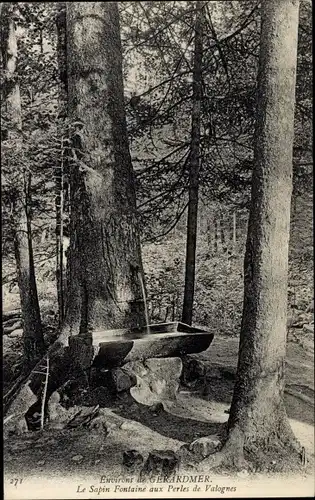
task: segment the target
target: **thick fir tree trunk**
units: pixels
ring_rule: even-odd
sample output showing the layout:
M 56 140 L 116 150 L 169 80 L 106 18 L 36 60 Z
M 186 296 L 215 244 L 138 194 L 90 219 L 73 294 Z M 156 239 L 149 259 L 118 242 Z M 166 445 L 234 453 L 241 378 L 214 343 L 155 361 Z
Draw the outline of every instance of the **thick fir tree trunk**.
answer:
M 135 186 L 128 143 L 123 91 L 122 60 L 118 8 L 116 2 L 68 2 L 67 7 L 67 33 L 69 117 L 73 127 L 72 140 L 72 161 L 70 178 L 71 194 L 70 273 L 69 301 L 67 310 L 66 325 L 72 334 L 89 335 L 93 329 L 132 327 L 145 324 L 144 307 L 140 281 L 143 277 L 139 234 L 137 228 Z
M 274 442 L 293 443 L 293 437 L 288 421 L 283 401 L 286 346 L 288 255 L 290 208 L 292 185 L 292 160 L 298 20 L 299 0 L 265 0 L 262 4 L 262 23 L 258 85 L 258 102 L 255 145 L 255 163 L 252 182 L 252 195 L 244 267 L 244 298 L 237 377 L 228 425 L 230 441 L 249 448 L 256 446 L 268 447 Z
M 133 174 L 128 144 L 123 95 L 122 61 L 117 3 L 96 2 L 72 3 L 67 3 L 67 36 L 69 116 L 75 127 L 71 184 L 70 240 L 68 301 L 62 333 L 48 351 L 50 370 L 47 397 L 68 379 L 87 372 L 94 354 L 91 348 L 91 330 L 98 329 L 133 327 L 145 323 L 144 306 L 139 276 L 143 277 L 139 235 L 137 229 L 135 192 Z M 25 387 L 18 386 L 14 393 L 6 398 L 6 412 L 14 413 L 16 408 L 24 408 L 29 417 L 41 408 L 44 375 L 40 373 L 44 364 L 43 359 L 32 372 L 27 383 L 29 390 L 25 397 Z M 80 334 L 77 342 L 69 343 L 69 335 Z
M 15 191 L 13 195 L 13 214 L 14 248 L 21 305 L 23 324 L 24 358 L 24 371 L 28 372 L 41 357 L 44 351 L 44 344 L 35 276 L 30 215 L 30 204 L 29 175 L 18 167 L 13 172 Z M 2 48 L 5 71 L 4 95 L 5 109 L 8 119 L 8 139 L 14 142 L 17 151 L 22 150 L 22 124 L 20 91 L 16 73 L 17 57 L 17 43 L 13 18 L 13 5 L 5 4 L 1 12 L 2 30 Z
M 193 100 L 192 119 L 191 142 L 191 147 L 189 163 L 189 196 L 187 226 L 186 256 L 184 297 L 182 317 L 182 322 L 191 326 L 193 317 L 193 309 L 195 282 L 195 266 L 197 235 L 198 207 L 199 178 L 200 160 L 200 122 L 201 110 L 202 88 L 202 68 L 203 46 L 203 30 L 204 18 L 203 3 L 197 0 L 196 5 L 195 40 L 194 55 L 193 82 Z

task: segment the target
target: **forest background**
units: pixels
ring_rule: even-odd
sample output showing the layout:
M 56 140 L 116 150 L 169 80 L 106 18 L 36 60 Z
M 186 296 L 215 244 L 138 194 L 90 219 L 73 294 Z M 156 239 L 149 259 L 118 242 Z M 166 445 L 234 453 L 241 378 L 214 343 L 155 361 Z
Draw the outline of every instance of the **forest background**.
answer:
M 125 101 L 130 149 L 135 172 L 143 259 L 151 323 L 181 319 L 183 305 L 189 181 L 187 162 L 190 145 L 192 97 L 191 91 L 194 27 L 190 2 L 124 2 L 119 5 L 124 69 Z M 216 334 L 237 335 L 240 330 L 243 295 L 243 268 L 253 155 L 256 79 L 259 45 L 259 5 L 254 1 L 232 2 L 207 3 L 202 68 L 203 98 L 201 112 L 201 125 L 198 224 L 193 322 Z M 57 338 L 60 319 L 60 299 L 58 304 L 58 274 L 60 266 L 66 267 L 69 209 L 67 198 L 67 180 L 59 168 L 66 159 L 67 144 L 66 139 L 67 119 L 60 107 L 60 90 L 64 76 L 61 70 L 60 51 L 61 35 L 56 18 L 62 14 L 62 3 L 21 2 L 14 5 L 14 17 L 17 29 L 18 51 L 16 74 L 20 88 L 23 131 L 22 149 L 17 151 L 15 143 L 6 133 L 6 115 L 2 112 L 2 247 L 3 255 L 2 276 L 4 309 L 20 308 L 13 244 L 11 199 L 15 180 L 9 165 L 13 162 L 29 172 L 28 203 L 34 253 L 35 273 L 45 341 L 49 344 Z M 293 193 L 291 215 L 288 303 L 290 323 L 310 324 L 313 294 L 312 177 L 312 78 L 311 7 L 308 2 L 301 2 L 300 15 L 296 96 Z M 20 366 L 22 353 L 9 351 L 7 359 L 8 373 Z
M 246 2 L 133 2 L 117 3 L 67 3 L 35 3 L 1 4 L 2 32 L 2 125 L 4 344 L 5 409 L 11 408 L 7 433 L 42 429 L 51 423 L 53 392 L 63 393 L 72 375 L 80 387 L 70 396 L 83 404 L 92 397 L 91 357 L 95 331 L 138 326 L 145 321 L 145 294 L 149 305 L 148 323 L 180 320 L 216 334 L 202 377 L 201 396 L 207 397 L 206 421 L 211 420 L 216 397 L 229 404 L 232 388 L 226 389 L 227 382 L 236 380 L 231 406 L 220 415 L 223 425 L 228 415 L 228 435 L 220 452 L 209 454 L 209 464 L 232 463 L 239 468 L 248 467 L 246 453 L 254 457 L 256 471 L 282 465 L 268 459 L 285 445 L 287 465 L 306 466 L 305 449 L 311 438 L 304 438 L 301 448 L 293 438 L 284 405 L 296 422 L 313 423 L 309 415 L 313 390 L 309 378 L 310 339 L 314 336 L 312 270 L 311 17 L 311 3 L 293 0 Z M 291 158 L 294 108 L 293 178 L 288 291 L 287 286 L 287 248 L 291 190 Z M 200 446 L 190 423 L 179 425 L 191 447 Z M 216 378 L 212 360 L 221 357 L 223 372 Z M 236 341 L 240 331 L 239 366 L 235 377 Z M 297 79 L 295 96 L 296 37 L 298 31 Z M 133 401 L 127 411 L 143 412 Z M 34 392 L 23 398 L 32 381 Z M 142 258 L 137 229 L 139 224 L 142 242 Z M 226 387 L 217 388 L 224 373 Z M 292 383 L 292 365 L 299 373 Z M 286 404 L 294 389 L 294 404 Z M 292 352 L 299 352 L 299 361 L 292 360 Z M 227 356 L 233 357 L 233 366 L 228 367 Z M 289 366 L 285 388 L 284 366 Z M 161 435 L 171 430 L 163 423 Z M 202 401 L 197 398 L 198 412 L 202 411 Z M 104 399 L 103 408 L 114 401 Z M 103 392 L 110 390 L 103 379 Z M 285 310 L 289 309 L 287 330 Z M 122 62 L 125 94 L 122 88 Z M 107 432 L 107 421 L 100 427 Z

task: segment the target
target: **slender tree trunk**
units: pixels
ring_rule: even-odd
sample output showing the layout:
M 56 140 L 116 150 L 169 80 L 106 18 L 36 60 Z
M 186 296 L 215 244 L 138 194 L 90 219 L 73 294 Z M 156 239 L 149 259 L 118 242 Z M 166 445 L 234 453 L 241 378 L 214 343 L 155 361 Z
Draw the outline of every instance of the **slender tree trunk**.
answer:
M 193 317 L 193 309 L 195 282 L 195 265 L 197 234 L 198 208 L 199 176 L 200 162 L 200 122 L 201 110 L 202 88 L 202 68 L 203 46 L 203 30 L 204 18 L 203 3 L 197 0 L 196 5 L 195 40 L 194 55 L 193 82 L 193 101 L 192 118 L 191 145 L 189 169 L 189 196 L 187 226 L 186 257 L 185 280 L 184 299 L 182 317 L 182 322 L 191 325 Z
M 298 23 L 299 0 L 265 0 L 262 4 L 262 23 L 258 85 L 258 103 L 255 144 L 255 164 L 252 182 L 252 199 L 249 220 L 244 269 L 244 300 L 237 377 L 228 425 L 230 436 L 235 445 L 250 448 L 256 446 L 272 446 L 272 442 L 293 443 L 293 437 L 287 418 L 283 400 L 286 345 L 286 328 L 289 230 L 290 226 L 290 205 L 292 189 L 292 158 Z
M 233 222 L 232 231 L 232 240 L 233 248 L 237 247 L 236 246 L 237 240 L 237 219 L 236 210 L 233 211 L 233 215 L 232 224 Z
M 64 141 L 63 120 L 66 116 L 67 90 L 66 55 L 66 6 L 64 2 L 60 2 L 57 6 L 56 27 L 57 25 L 57 52 L 59 76 L 59 119 L 62 126 L 59 126 L 60 148 L 60 160 L 55 169 L 55 191 L 56 227 L 56 278 L 59 316 L 59 326 L 62 327 L 64 318 L 64 276 L 63 253 L 63 206 L 64 202 L 63 197 L 64 171 Z
M 58 61 L 59 81 L 59 116 L 65 118 L 66 116 L 67 94 L 68 90 L 67 65 L 67 52 L 66 9 L 66 2 L 58 2 L 57 7 L 56 23 L 57 33 L 57 57 Z
M 30 176 L 18 166 L 12 173 L 15 188 L 12 194 L 14 237 L 14 248 L 21 305 L 23 324 L 24 356 L 24 368 L 27 373 L 41 357 L 44 351 L 44 344 L 35 276 L 30 215 Z M 13 15 L 12 5 L 5 4 L 1 14 L 2 20 L 2 52 L 5 71 L 5 89 L 4 102 L 9 125 L 8 139 L 14 142 L 16 151 L 22 151 L 22 124 L 20 91 L 16 73 L 17 55 L 17 45 Z
M 58 302 L 59 320 L 59 326 L 61 327 L 63 323 L 64 315 L 64 275 L 63 252 L 63 178 L 64 166 L 63 162 L 64 154 L 63 137 L 61 137 L 61 143 L 60 160 L 59 165 L 56 166 L 55 171 L 55 191 L 56 227 L 56 278 Z
M 40 52 L 42 55 L 44 51 L 43 42 L 43 29 L 41 28 L 40 27 L 39 32 Z
M 224 224 L 224 220 L 222 214 L 220 214 L 219 222 L 220 226 L 220 234 L 221 248 L 225 248 L 226 241 L 225 240 Z
M 209 219 L 207 219 L 206 229 L 207 235 L 207 239 L 208 249 L 211 250 L 211 223 Z
M 60 149 L 60 160 L 55 169 L 55 188 L 56 192 L 55 197 L 56 221 L 56 277 L 59 317 L 59 326 L 62 327 L 64 321 L 65 307 L 66 281 L 66 272 L 64 258 L 64 207 L 65 203 L 64 196 L 65 185 L 68 185 L 67 180 L 67 161 L 68 149 L 65 145 L 65 139 L 64 120 L 67 115 L 67 92 L 68 88 L 67 79 L 67 52 L 66 48 L 67 44 L 66 37 L 66 6 L 65 2 L 60 2 L 57 6 L 56 24 L 57 30 L 57 53 L 59 76 L 59 117 L 60 123 L 59 127 Z
M 218 251 L 218 224 L 216 219 L 214 222 L 214 252 L 217 253 Z
M 122 60 L 118 8 L 116 2 L 68 2 L 67 7 L 67 37 L 69 117 L 73 127 L 72 139 L 71 194 L 70 275 L 69 303 L 67 308 L 66 327 L 74 334 L 89 336 L 93 329 L 107 329 L 145 325 L 144 306 L 140 282 L 143 277 L 139 234 L 137 228 L 136 205 L 134 179 L 128 143 L 123 91 Z

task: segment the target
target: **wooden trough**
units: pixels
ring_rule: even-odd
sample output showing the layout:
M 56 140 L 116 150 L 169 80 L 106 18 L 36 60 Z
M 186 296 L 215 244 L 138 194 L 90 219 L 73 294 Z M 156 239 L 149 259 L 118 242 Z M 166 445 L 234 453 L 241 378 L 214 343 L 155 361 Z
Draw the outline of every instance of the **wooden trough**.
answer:
M 92 336 L 92 340 L 81 336 L 69 337 L 69 348 L 73 358 L 84 368 L 91 366 L 97 368 L 109 369 L 121 366 L 131 361 L 141 360 L 151 358 L 181 357 L 191 353 L 198 353 L 207 349 L 210 345 L 214 336 L 213 334 L 201 329 L 192 327 L 179 322 L 173 322 L 171 323 L 154 324 L 141 328 L 100 331 L 93 332 Z M 89 354 L 93 350 L 94 352 L 92 361 Z

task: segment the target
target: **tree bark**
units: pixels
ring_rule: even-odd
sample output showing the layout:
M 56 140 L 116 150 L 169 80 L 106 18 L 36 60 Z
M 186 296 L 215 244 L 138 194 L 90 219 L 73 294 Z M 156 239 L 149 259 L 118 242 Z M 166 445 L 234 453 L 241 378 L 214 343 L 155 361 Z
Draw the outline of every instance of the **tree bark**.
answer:
M 13 212 L 12 216 L 14 236 L 14 248 L 21 305 L 23 325 L 24 357 L 24 369 L 27 373 L 41 357 L 44 351 L 44 345 L 34 266 L 30 212 L 30 175 L 17 166 L 12 171 L 12 180 L 14 177 L 14 192 L 12 192 L 12 200 Z M 16 73 L 17 57 L 17 44 L 12 5 L 7 3 L 3 5 L 2 16 L 2 52 L 5 71 L 4 95 L 5 109 L 8 119 L 8 139 L 14 142 L 16 151 L 22 151 L 22 127 L 20 91 Z
M 187 226 L 186 256 L 185 275 L 185 284 L 182 317 L 182 322 L 191 326 L 193 317 L 193 309 L 195 282 L 195 266 L 197 235 L 199 182 L 200 158 L 200 124 L 201 110 L 202 88 L 202 69 L 203 47 L 203 33 L 204 15 L 203 2 L 197 1 L 196 6 L 195 37 L 194 57 L 193 80 L 193 104 L 192 115 L 191 146 L 189 168 L 189 196 Z
M 140 243 L 137 225 L 135 187 L 128 142 L 124 103 L 122 69 L 122 57 L 118 8 L 116 2 L 68 2 L 67 7 L 68 114 L 72 127 L 72 149 L 73 157 L 70 176 L 71 208 L 70 223 L 70 270 L 69 297 L 65 326 L 73 334 L 89 335 L 93 329 L 106 329 L 145 325 L 144 306 L 139 276 L 143 277 Z
M 273 442 L 293 443 L 293 435 L 289 425 L 283 401 L 286 346 L 288 255 L 290 208 L 292 189 L 292 161 L 298 21 L 299 0 L 265 0 L 262 4 L 262 22 L 258 84 L 258 104 L 255 143 L 255 164 L 253 173 L 251 203 L 244 267 L 244 297 L 237 376 L 228 425 L 230 440 L 238 435 L 238 443 L 250 448 L 257 446 L 267 447 Z

